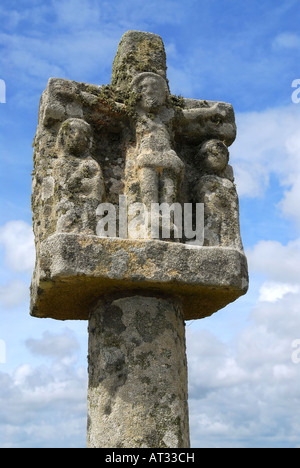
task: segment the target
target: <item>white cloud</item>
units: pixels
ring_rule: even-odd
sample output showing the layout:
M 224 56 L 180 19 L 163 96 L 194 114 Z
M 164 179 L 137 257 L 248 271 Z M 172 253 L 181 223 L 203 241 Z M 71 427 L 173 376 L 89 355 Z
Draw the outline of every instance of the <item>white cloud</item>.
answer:
M 300 115 L 298 106 L 293 104 L 287 107 L 268 110 L 260 113 L 254 112 L 237 115 L 238 137 L 231 150 L 231 157 L 235 172 L 238 192 L 241 197 L 263 197 L 270 185 L 270 178 L 274 174 L 282 188 L 282 198 L 277 207 L 281 210 L 282 215 L 294 221 L 300 228 L 300 212 L 299 208 L 300 190 Z
M 259 241 L 253 248 L 247 250 L 247 256 L 250 270 L 253 274 L 257 272 L 267 275 L 269 281 L 285 284 L 300 284 L 300 238 L 290 242 L 286 246 L 277 241 Z
M 18 280 L 14 280 L 4 286 L 0 284 L 0 302 L 6 309 L 14 308 L 18 306 L 23 303 L 29 299 L 29 288 L 27 284 L 22 281 Z
M 6 447 L 19 448 L 84 447 L 86 438 L 86 413 L 87 373 L 85 368 L 75 366 L 79 346 L 75 338 L 67 330 L 64 334 L 56 335 L 45 334 L 40 340 L 29 340 L 26 345 L 35 353 L 46 355 L 54 359 L 49 366 L 45 365 L 35 367 L 27 363 L 21 365 L 11 374 L 0 372 L 0 396 L 1 400 L 0 415 L 0 430 L 1 434 L 0 447 Z M 59 347 L 52 350 L 50 346 Z
M 275 303 L 259 302 L 252 312 L 251 321 L 231 342 L 225 343 L 211 334 L 204 331 L 194 331 L 189 328 L 187 335 L 190 389 L 190 412 L 191 434 L 194 447 L 292 447 L 297 445 L 299 440 L 300 394 L 298 386 L 300 367 L 292 363 L 292 342 L 299 336 L 299 315 L 298 306 L 300 299 L 299 292 L 296 296 L 286 295 Z
M 47 332 L 44 332 L 42 339 L 29 339 L 26 341 L 26 345 L 31 352 L 38 355 L 45 356 L 62 360 L 71 356 L 79 349 L 79 345 L 76 339 L 72 333 L 65 331 L 65 333 L 58 335 Z
M 300 192 L 300 128 L 296 132 L 292 133 L 286 141 L 286 153 L 289 157 L 288 164 L 289 171 L 282 183 L 290 188 L 284 192 L 284 196 L 279 205 L 283 213 L 288 217 L 294 219 L 300 228 L 300 212 L 299 208 Z M 300 115 L 299 110 L 297 115 Z
M 0 244 L 4 245 L 5 253 L 5 262 L 8 267 L 15 272 L 31 272 L 34 266 L 35 258 L 35 251 L 33 231 L 31 226 L 23 221 L 20 220 L 16 221 L 10 221 L 0 228 Z
M 299 208 L 300 192 L 300 174 L 295 174 L 293 178 L 291 189 L 284 192 L 283 198 L 279 204 L 279 206 L 286 217 L 295 220 L 296 224 L 300 229 L 300 212 Z
M 280 299 L 281 299 L 287 294 L 294 294 L 299 293 L 300 289 L 299 285 L 283 283 L 270 282 L 268 281 L 261 286 L 260 291 L 259 301 L 264 302 L 275 302 Z
M 1 386 L 0 391 L 1 399 L 0 420 L 1 436 L 0 447 L 20 448 L 25 447 L 31 448 L 72 447 L 85 447 L 86 419 L 86 375 L 83 369 L 74 369 L 72 373 L 57 375 L 52 368 L 33 368 L 29 365 L 23 365 L 11 376 L 0 371 L 0 380 Z
M 271 174 L 275 174 L 281 185 L 287 188 L 288 195 L 298 183 L 300 171 L 300 116 L 299 109 L 294 103 L 289 106 L 266 110 L 267 111 L 237 114 L 238 136 L 231 149 L 231 157 L 235 171 L 238 190 L 240 196 L 255 197 L 263 196 L 268 187 Z M 290 215 L 299 217 L 298 210 L 287 203 L 282 208 L 285 213 L 290 209 Z

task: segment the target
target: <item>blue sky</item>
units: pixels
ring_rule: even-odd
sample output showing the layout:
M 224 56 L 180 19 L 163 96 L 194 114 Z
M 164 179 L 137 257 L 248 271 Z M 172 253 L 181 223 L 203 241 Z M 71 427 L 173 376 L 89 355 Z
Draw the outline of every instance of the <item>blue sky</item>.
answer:
M 292 102 L 292 80 L 299 79 L 300 41 L 299 26 L 300 0 L 271 1 L 203 0 L 115 0 L 111 1 L 79 0 L 2 0 L 0 7 L 0 78 L 6 82 L 6 104 L 0 104 L 0 430 L 0 447 L 85 447 L 87 323 L 83 322 L 60 322 L 30 318 L 28 289 L 34 261 L 30 204 L 32 157 L 32 141 L 35 133 L 40 96 L 52 76 L 97 84 L 109 84 L 112 62 L 121 36 L 129 29 L 153 32 L 162 36 L 167 52 L 168 76 L 172 93 L 196 99 L 220 100 L 232 103 L 236 113 L 238 136 L 231 148 L 231 162 L 234 168 L 239 195 L 242 235 L 249 262 L 251 283 L 248 295 L 208 319 L 187 323 L 187 335 L 189 370 L 191 440 L 193 447 L 299 447 L 300 367 L 292 361 L 293 342 L 300 338 L 300 209 L 300 105 Z

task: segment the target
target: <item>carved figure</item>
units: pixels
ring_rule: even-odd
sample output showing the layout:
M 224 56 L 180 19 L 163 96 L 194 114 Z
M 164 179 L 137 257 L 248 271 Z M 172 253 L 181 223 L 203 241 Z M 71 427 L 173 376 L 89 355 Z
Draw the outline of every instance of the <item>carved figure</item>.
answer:
M 205 225 L 204 243 L 208 246 L 233 246 L 241 250 L 243 249 L 240 235 L 239 214 L 239 203 L 234 181 L 232 168 L 228 165 L 229 157 L 229 153 L 225 144 L 219 140 L 209 140 L 202 145 L 198 154 L 204 175 L 200 179 L 197 189 L 200 202 L 204 203 Z
M 136 145 L 133 151 L 127 155 L 127 166 L 135 165 L 140 188 L 140 201 L 147 209 L 150 214 L 152 203 L 167 203 L 171 205 L 178 200 L 184 173 L 184 164 L 173 149 L 172 139 L 172 120 L 174 116 L 174 111 L 167 108 L 166 103 L 169 92 L 166 80 L 156 73 L 146 72 L 136 75 L 131 84 L 131 90 L 137 97 Z M 171 223 L 171 233 L 175 232 L 174 219 Z M 148 235 L 152 234 L 149 228 Z
M 148 207 L 152 202 L 169 203 L 171 204 L 177 201 L 184 173 L 184 164 L 172 148 L 170 130 L 168 127 L 174 114 L 168 111 L 165 106 L 168 92 L 166 81 L 158 74 L 150 73 L 145 72 L 137 76 L 132 83 L 132 89 L 141 96 L 137 106 L 138 117 L 136 129 L 137 139 L 137 166 L 139 170 L 139 177 L 141 186 L 142 198 L 143 203 Z
M 104 182 L 101 169 L 99 165 L 91 156 L 91 152 L 93 141 L 91 126 L 82 119 L 72 118 L 64 121 L 60 128 L 57 139 L 57 151 L 58 157 L 53 170 L 55 182 L 55 192 L 57 199 L 57 232 L 67 232 L 91 234 L 96 234 L 96 209 L 99 203 L 103 201 L 105 193 Z

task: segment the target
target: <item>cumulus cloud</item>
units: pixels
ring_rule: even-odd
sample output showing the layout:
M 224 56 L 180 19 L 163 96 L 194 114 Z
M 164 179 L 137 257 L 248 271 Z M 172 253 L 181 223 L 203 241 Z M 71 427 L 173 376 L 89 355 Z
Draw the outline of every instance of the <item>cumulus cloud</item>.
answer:
M 18 368 L 13 375 L 0 372 L 0 389 L 1 401 L 0 418 L 1 436 L 0 447 L 25 448 L 78 447 L 85 447 L 86 415 L 86 373 L 81 369 L 74 370 L 72 373 L 56 375 L 56 371 L 51 368 L 34 368 L 29 365 L 23 365 Z
M 53 334 L 48 332 L 44 332 L 42 339 L 34 339 L 32 338 L 27 340 L 26 343 L 27 348 L 34 354 L 51 357 L 57 359 L 61 360 L 74 356 L 74 353 L 79 350 L 79 345 L 74 335 L 67 331 L 64 334 L 58 335 Z
M 289 189 L 284 192 L 284 196 L 279 204 L 279 206 L 286 217 L 294 220 L 299 228 L 300 226 L 300 212 L 299 208 L 300 192 L 300 174 L 295 174 L 292 179 L 290 191 Z
M 5 262 L 8 267 L 15 272 L 31 272 L 34 266 L 35 258 L 34 238 L 31 226 L 22 220 L 18 220 L 16 221 L 10 221 L 0 228 L 0 244 L 4 245 L 5 253 Z
M 292 362 L 292 343 L 297 338 L 298 308 L 300 293 L 293 297 L 286 295 L 275 303 L 259 302 L 252 312 L 250 325 L 237 335 L 233 341 L 225 344 L 218 338 L 204 331 L 195 331 L 188 329 L 188 346 L 190 393 L 190 417 L 193 446 L 200 447 L 297 447 L 300 427 L 299 420 L 300 397 L 298 386 L 300 367 Z
M 300 237 L 284 245 L 277 241 L 260 241 L 251 249 L 246 250 L 250 270 L 254 273 L 258 272 L 267 275 L 269 281 L 273 281 L 279 283 L 299 284 L 300 280 Z
M 40 339 L 27 341 L 27 346 L 33 353 L 51 357 L 51 363 L 35 367 L 31 364 L 23 364 L 11 373 L 0 372 L 0 396 L 1 400 L 0 413 L 0 427 L 1 437 L 0 444 L 2 448 L 8 447 L 17 448 L 85 447 L 86 435 L 86 411 L 87 377 L 86 369 L 76 366 L 79 345 L 70 332 L 66 332 L 57 336 L 47 333 Z
M 300 114 L 296 104 L 290 106 L 271 109 L 261 112 L 254 112 L 237 114 L 238 136 L 231 149 L 231 157 L 235 170 L 238 189 L 240 196 L 255 197 L 263 196 L 269 185 L 270 177 L 273 173 L 278 179 L 281 185 L 287 189 L 288 194 L 297 183 L 300 172 L 300 149 L 299 145 L 300 137 Z M 293 215 L 297 217 L 297 211 L 292 211 Z M 289 207 L 285 206 L 285 210 Z
M 298 206 L 300 197 L 300 115 L 298 105 L 292 104 L 286 107 L 270 109 L 260 113 L 256 112 L 237 114 L 238 136 L 231 149 L 231 159 L 234 167 L 238 192 L 240 197 L 263 198 L 269 188 L 272 188 L 271 179 L 273 175 L 281 188 L 281 199 L 276 207 L 283 217 L 292 220 L 299 229 L 300 227 L 300 211 Z
M 270 282 L 268 281 L 261 286 L 260 291 L 259 301 L 264 302 L 271 302 L 273 303 L 282 298 L 287 294 L 294 294 L 299 293 L 300 289 L 299 285 L 283 283 Z

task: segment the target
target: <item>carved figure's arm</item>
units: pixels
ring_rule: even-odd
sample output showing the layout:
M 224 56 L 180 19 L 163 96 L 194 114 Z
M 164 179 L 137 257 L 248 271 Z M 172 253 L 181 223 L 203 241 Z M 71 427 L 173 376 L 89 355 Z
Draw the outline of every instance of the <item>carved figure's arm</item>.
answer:
M 218 105 L 220 103 L 215 102 L 212 106 L 194 108 L 188 109 L 184 109 L 183 112 L 184 116 L 187 121 L 193 121 L 201 119 L 208 119 L 217 116 L 221 118 L 226 116 L 226 112 L 221 110 L 219 110 Z
M 39 116 L 39 123 L 46 127 L 50 127 L 69 118 L 82 118 L 91 123 L 95 122 L 102 125 L 113 125 L 115 129 L 125 117 L 125 106 L 112 100 L 108 86 L 101 86 L 91 85 L 63 79 L 54 78 L 50 78 L 47 87 L 42 96 L 40 105 Z
M 189 99 L 184 99 L 185 106 L 182 110 L 177 132 L 185 139 L 189 140 L 193 144 L 201 143 L 206 139 L 218 139 L 222 141 L 228 146 L 232 144 L 236 136 L 236 129 L 234 112 L 231 104 L 222 102 L 208 101 L 204 101 Z

